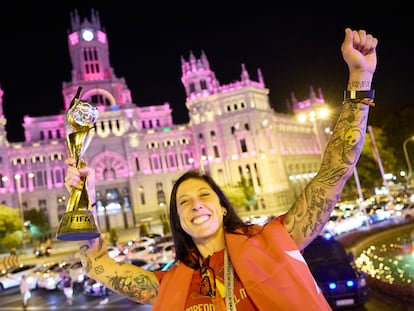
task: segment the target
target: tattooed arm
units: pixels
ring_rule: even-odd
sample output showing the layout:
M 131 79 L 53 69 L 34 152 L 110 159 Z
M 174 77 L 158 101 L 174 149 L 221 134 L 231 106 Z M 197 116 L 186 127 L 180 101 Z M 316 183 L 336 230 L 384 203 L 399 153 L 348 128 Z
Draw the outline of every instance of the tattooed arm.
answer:
M 369 105 L 361 103 L 348 103 L 344 104 L 332 135 L 326 147 L 320 169 L 316 176 L 312 179 L 284 217 L 284 224 L 301 250 L 312 241 L 322 230 L 337 202 L 347 180 L 352 174 L 361 153 L 366 132 Z M 371 89 L 371 82 L 377 65 L 376 50 L 378 40 L 364 30 L 354 31 L 348 28 L 345 31 L 345 38 L 341 47 L 343 57 L 348 66 L 349 74 L 348 90 L 359 91 Z
M 87 241 L 81 241 L 80 252 L 82 264 L 85 269 L 88 276 L 98 281 L 114 291 L 137 302 L 147 304 L 153 304 L 158 295 L 159 282 L 154 273 L 148 271 L 131 264 L 125 263 L 119 263 L 109 257 L 106 246 L 102 238 L 100 237 Z M 95 170 L 90 167 L 76 168 L 74 159 L 69 158 L 65 161 L 68 165 L 67 172 L 65 179 L 65 186 L 69 192 L 74 188 L 82 189 L 86 177 L 86 186 L 91 202 L 95 202 L 96 197 L 95 184 Z M 93 214 L 95 218 L 96 224 L 98 224 L 96 209 L 93 209 Z
M 159 283 L 154 273 L 128 263 L 121 263 L 116 261 L 109 257 L 106 246 L 101 237 L 90 241 L 80 247 L 81 260 L 88 276 L 98 281 L 114 291 L 136 302 L 147 304 L 153 304 L 158 296 Z

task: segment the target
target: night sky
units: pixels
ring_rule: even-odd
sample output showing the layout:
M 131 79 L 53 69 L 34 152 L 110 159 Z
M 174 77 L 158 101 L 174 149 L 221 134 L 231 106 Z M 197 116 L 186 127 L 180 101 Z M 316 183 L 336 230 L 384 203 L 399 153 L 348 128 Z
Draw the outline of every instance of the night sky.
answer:
M 149 8 L 132 1 L 56 1 L 48 6 L 32 7 L 28 4 L 0 10 L 0 85 L 4 92 L 3 107 L 7 122 L 8 140 L 13 141 L 23 141 L 22 119 L 24 115 L 37 116 L 57 114 L 63 111 L 62 83 L 71 80 L 71 66 L 67 43 L 67 34 L 70 28 L 70 13 L 77 9 L 80 16 L 89 18 L 92 8 L 100 14 L 101 25 L 107 31 L 111 64 L 117 77 L 124 77 L 131 92 L 133 100 L 138 106 L 157 105 L 169 102 L 173 109 L 174 123 L 183 123 L 189 121 L 185 105 L 185 93 L 181 81 L 181 56 L 188 60 L 190 50 L 198 57 L 204 51 L 217 78 L 222 85 L 239 79 L 243 62 L 253 80 L 257 80 L 257 68 L 261 69 L 267 86 L 270 90 L 270 102 L 277 111 L 286 111 L 286 103 L 293 91 L 298 101 L 308 97 L 310 85 L 316 90 L 321 87 L 326 101 L 335 106 L 340 104 L 343 91 L 346 87 L 348 72 L 339 49 L 344 36 L 344 28 L 365 29 L 379 38 L 377 71 L 372 85 L 376 90 L 376 113 L 381 113 L 380 105 L 389 106 L 414 104 L 414 60 L 411 41 L 414 37 L 414 28 L 410 19 L 394 16 L 375 16 L 364 14 L 355 14 L 336 16 L 319 13 L 298 16 L 298 12 L 292 9 L 270 8 L 256 1 L 248 7 L 235 10 L 199 3 L 194 7 L 167 7 L 161 2 L 153 2 L 154 8 Z

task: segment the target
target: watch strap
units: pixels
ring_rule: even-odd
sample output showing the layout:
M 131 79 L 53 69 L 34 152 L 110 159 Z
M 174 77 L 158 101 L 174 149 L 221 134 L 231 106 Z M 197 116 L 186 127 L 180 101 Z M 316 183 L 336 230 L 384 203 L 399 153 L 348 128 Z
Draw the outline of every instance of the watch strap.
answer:
M 344 93 L 344 101 L 351 100 L 375 99 L 375 90 L 356 91 L 357 90 L 345 90 Z

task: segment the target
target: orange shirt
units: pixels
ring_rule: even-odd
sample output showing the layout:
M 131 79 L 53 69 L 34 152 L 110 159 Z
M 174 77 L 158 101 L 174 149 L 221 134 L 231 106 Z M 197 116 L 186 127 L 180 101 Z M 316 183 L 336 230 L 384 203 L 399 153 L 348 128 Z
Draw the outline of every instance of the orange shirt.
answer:
M 274 219 L 262 228 L 258 226 L 250 228 L 257 233 L 250 237 L 243 234 L 225 233 L 226 244 L 235 274 L 241 281 L 236 281 L 235 295 L 237 310 L 267 310 L 290 311 L 294 310 L 323 311 L 332 310 L 328 304 L 312 275 L 301 253 L 279 219 Z M 153 311 L 190 311 L 219 310 L 210 306 L 211 300 L 202 300 L 208 305 L 196 304 L 199 298 L 195 293 L 199 292 L 200 272 L 194 270 L 182 263 L 178 263 L 166 272 L 155 272 L 160 283 L 158 297 L 153 307 Z M 223 276 L 223 256 L 220 252 L 214 255 L 219 257 L 213 260 L 217 266 L 218 275 Z M 246 298 L 237 301 L 245 291 Z
M 217 310 L 217 307 L 213 309 L 212 305 L 216 302 L 211 297 L 200 294 L 200 284 L 202 281 L 200 270 L 195 270 L 193 274 L 184 309 L 185 311 L 202 310 Z M 225 306 L 225 301 L 223 297 L 225 296 L 224 275 L 224 249 L 210 256 L 209 267 L 214 271 L 216 282 L 216 299 L 221 299 L 223 303 L 220 305 Z M 242 284 L 235 273 L 234 280 L 234 289 L 236 306 L 238 311 L 248 311 L 257 310 L 248 296 L 246 291 L 243 287 Z M 214 287 L 214 284 L 210 285 Z

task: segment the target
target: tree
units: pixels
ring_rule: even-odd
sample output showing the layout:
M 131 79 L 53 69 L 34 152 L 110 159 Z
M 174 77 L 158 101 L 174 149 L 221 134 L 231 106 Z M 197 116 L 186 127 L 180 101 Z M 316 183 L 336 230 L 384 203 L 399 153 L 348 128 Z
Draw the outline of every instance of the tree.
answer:
M 246 207 L 253 206 L 257 204 L 257 197 L 254 191 L 254 187 L 248 182 L 246 178 L 242 177 L 237 186 L 223 186 L 222 189 L 225 194 L 229 200 L 238 212 L 245 211 Z
M 242 189 L 238 186 L 234 187 L 228 186 L 223 186 L 222 189 L 225 194 L 234 207 L 237 209 L 243 208 L 246 204 L 246 197 Z
M 165 235 L 170 233 L 171 232 L 170 225 L 168 220 L 163 220 L 162 223 L 163 234 Z
M 23 223 L 18 209 L 14 208 L 7 207 L 6 205 L 0 205 L 0 248 L 2 252 L 7 251 L 11 248 L 20 246 L 22 242 L 22 229 Z
M 45 210 L 38 210 L 33 208 L 25 212 L 24 216 L 26 221 L 29 223 L 28 228 L 31 236 L 35 239 L 44 240 L 48 237 L 50 228 L 49 221 L 48 223 L 47 211 Z
M 141 223 L 139 227 L 140 237 L 147 236 L 149 236 L 149 232 L 148 225 L 144 223 Z

